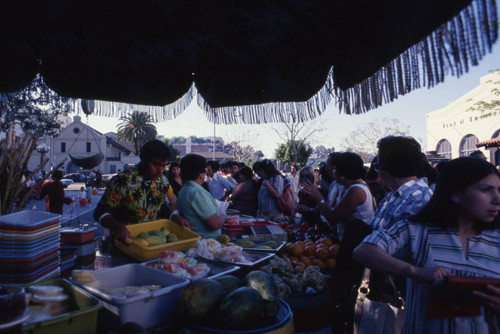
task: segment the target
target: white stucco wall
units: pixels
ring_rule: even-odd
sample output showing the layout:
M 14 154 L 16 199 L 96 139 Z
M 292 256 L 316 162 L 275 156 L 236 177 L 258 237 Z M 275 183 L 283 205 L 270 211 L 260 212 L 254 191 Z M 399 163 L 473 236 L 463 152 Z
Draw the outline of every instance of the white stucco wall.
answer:
M 428 150 L 436 150 L 440 140 L 447 139 L 451 145 L 452 158 L 456 158 L 460 156 L 460 143 L 465 136 L 471 134 L 477 137 L 479 142 L 491 139 L 497 130 L 500 130 L 500 111 L 494 111 L 490 117 L 480 117 L 485 114 L 479 111 L 470 111 L 469 108 L 479 101 L 490 101 L 494 99 L 500 99 L 500 96 L 495 96 L 492 89 L 500 89 L 500 71 L 499 70 L 482 77 L 478 86 L 444 108 L 437 110 L 426 115 L 427 133 L 427 144 Z M 483 148 L 479 149 L 485 153 L 486 157 L 490 158 L 490 152 Z

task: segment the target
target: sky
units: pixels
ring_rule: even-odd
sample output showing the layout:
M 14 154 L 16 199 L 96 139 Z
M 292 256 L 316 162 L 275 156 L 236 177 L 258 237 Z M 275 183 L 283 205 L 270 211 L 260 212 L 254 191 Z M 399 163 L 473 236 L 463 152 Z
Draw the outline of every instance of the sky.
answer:
M 481 77 L 493 70 L 500 69 L 500 41 L 496 42 L 491 53 L 486 55 L 478 66 L 471 67 L 467 73 L 459 78 L 448 75 L 443 82 L 429 89 L 423 88 L 411 92 L 390 103 L 361 115 L 348 115 L 340 114 L 337 108 L 333 104 L 329 105 L 327 109 L 320 117 L 306 123 L 309 128 L 317 127 L 321 129 L 310 142 L 311 146 L 323 145 L 328 148 L 333 147 L 338 151 L 342 149 L 343 138 L 356 129 L 356 125 L 373 121 L 381 121 L 385 118 L 397 118 L 401 124 L 410 126 L 408 133 L 421 143 L 423 151 L 436 149 L 426 147 L 426 114 L 444 107 L 479 85 Z M 274 157 L 274 151 L 283 140 L 279 137 L 275 130 L 284 127 L 276 122 L 263 125 L 215 125 L 215 135 L 222 138 L 225 142 L 236 140 L 260 150 L 269 158 Z M 202 110 L 193 102 L 180 116 L 173 120 L 156 123 L 158 134 L 168 138 L 179 136 L 187 137 L 192 136 L 203 137 L 214 136 L 214 124 L 208 122 Z M 90 126 L 103 133 L 110 132 L 116 132 L 117 126 L 121 121 L 117 118 L 105 118 L 91 115 L 88 120 Z

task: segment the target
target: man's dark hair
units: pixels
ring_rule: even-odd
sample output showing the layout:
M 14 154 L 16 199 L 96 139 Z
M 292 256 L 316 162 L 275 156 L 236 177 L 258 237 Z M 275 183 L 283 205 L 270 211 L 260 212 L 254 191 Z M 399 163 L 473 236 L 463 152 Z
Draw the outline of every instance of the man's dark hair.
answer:
M 214 173 L 218 171 L 219 171 L 220 167 L 220 164 L 216 161 L 212 160 L 208 160 L 210 161 L 207 161 L 207 165 L 211 167 L 211 168 Z
M 202 156 L 195 154 L 188 154 L 181 159 L 181 176 L 183 180 L 194 180 L 198 177 L 199 173 L 205 172 L 207 164 L 206 159 Z
M 163 161 L 169 160 L 171 156 L 170 150 L 166 144 L 159 140 L 152 140 L 143 145 L 141 149 L 140 156 L 141 162 L 146 163 L 158 158 Z
M 421 173 L 423 162 L 421 148 L 420 144 L 412 137 L 394 136 L 388 136 L 379 140 L 377 144 L 378 148 L 378 159 L 377 164 L 379 169 L 383 170 L 395 177 L 405 177 L 416 176 Z

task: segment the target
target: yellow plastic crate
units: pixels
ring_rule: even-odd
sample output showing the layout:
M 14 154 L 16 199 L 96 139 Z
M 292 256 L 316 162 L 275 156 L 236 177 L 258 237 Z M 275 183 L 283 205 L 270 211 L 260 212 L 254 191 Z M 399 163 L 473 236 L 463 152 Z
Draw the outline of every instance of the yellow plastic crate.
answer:
M 115 247 L 132 257 L 140 261 L 150 261 L 158 258 L 160 253 L 164 251 L 185 251 L 196 246 L 196 242 L 202 237 L 189 229 L 184 229 L 174 222 L 166 219 L 142 223 L 129 225 L 126 226 L 133 237 L 137 237 L 142 232 L 148 232 L 152 230 L 158 230 L 166 226 L 171 232 L 177 235 L 179 241 L 156 246 L 146 247 L 133 242 L 131 244 L 127 245 L 115 239 Z

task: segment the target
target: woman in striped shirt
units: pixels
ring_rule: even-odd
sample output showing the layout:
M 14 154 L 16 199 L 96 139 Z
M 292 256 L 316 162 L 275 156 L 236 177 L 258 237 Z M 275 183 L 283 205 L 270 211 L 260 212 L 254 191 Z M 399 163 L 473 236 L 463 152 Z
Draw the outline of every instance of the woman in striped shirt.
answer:
M 434 318 L 427 317 L 429 299 L 433 282 L 450 275 L 476 277 L 487 277 L 500 278 L 500 191 L 500 176 L 494 166 L 485 161 L 471 158 L 459 158 L 449 162 L 439 177 L 433 197 L 420 213 L 408 220 L 399 222 L 387 230 L 377 231 L 367 237 L 354 253 L 355 259 L 373 270 L 393 275 L 407 276 L 406 305 L 404 332 L 409 333 L 486 333 L 490 330 L 499 330 L 500 300 L 500 289 L 490 285 L 486 286 L 486 292 L 472 291 L 472 297 L 477 299 L 482 305 L 482 312 L 481 316 Z M 486 310 L 493 314 L 493 321 L 487 321 Z

